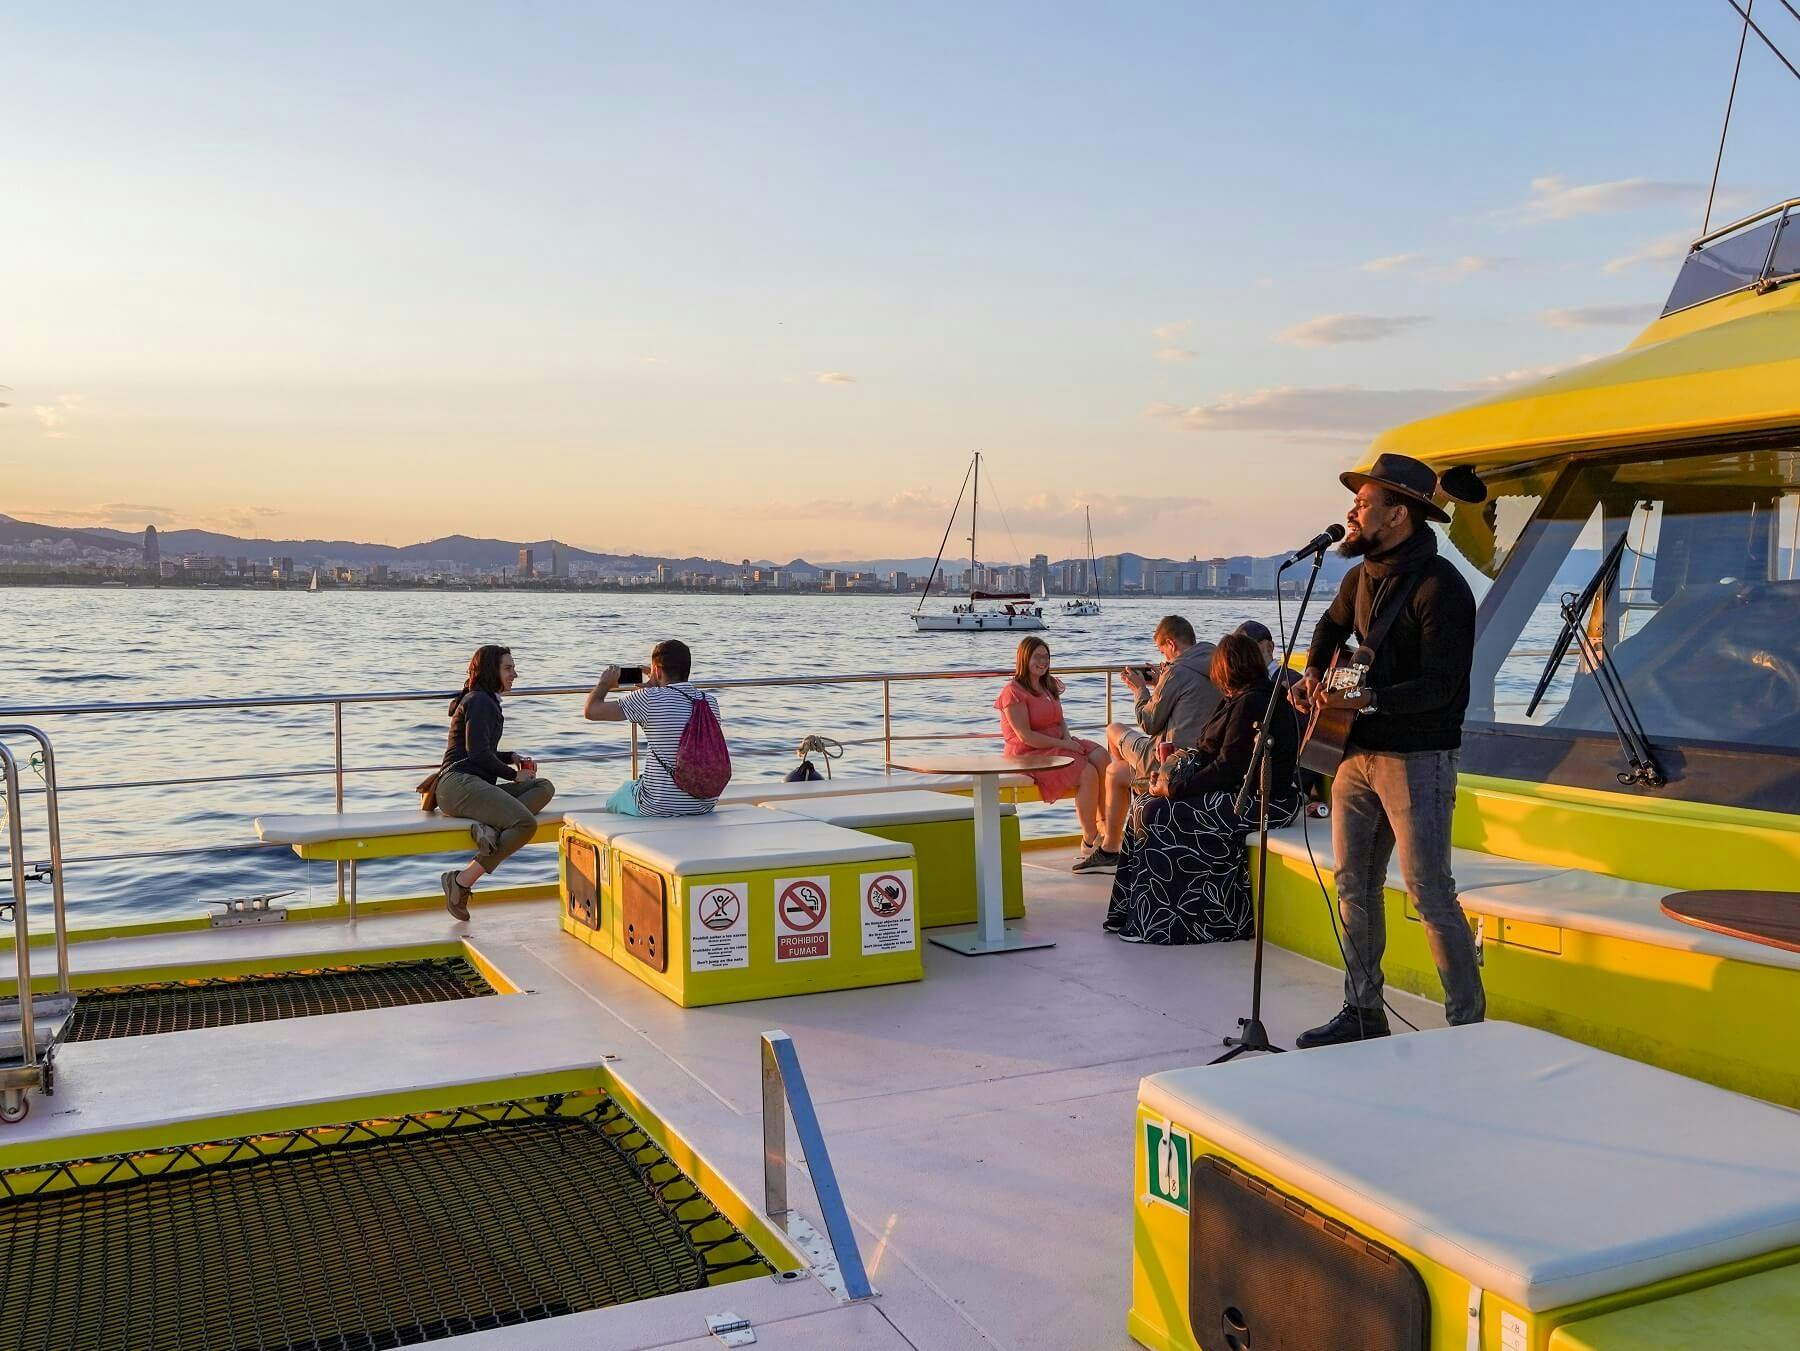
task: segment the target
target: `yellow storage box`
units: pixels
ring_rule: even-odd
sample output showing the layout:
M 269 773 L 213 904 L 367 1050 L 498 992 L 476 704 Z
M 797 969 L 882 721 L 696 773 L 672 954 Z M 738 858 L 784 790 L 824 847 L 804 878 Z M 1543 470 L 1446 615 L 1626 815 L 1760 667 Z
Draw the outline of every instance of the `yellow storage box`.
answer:
M 1800 1259 L 1800 1118 L 1771 1106 L 1519 1025 L 1490 1023 L 1156 1075 L 1142 1081 L 1136 1127 L 1131 1336 L 1157 1351 L 1242 1351 L 1259 1346 L 1355 1347 L 1364 1351 L 1548 1351 L 1560 1326 Z
M 779 810 L 913 846 L 921 896 L 920 926 L 925 928 L 974 923 L 978 920 L 976 891 L 972 801 L 966 797 L 926 790 L 861 793 L 811 799 L 783 799 Z M 1005 918 L 1020 918 L 1025 914 L 1017 807 L 1002 803 L 1001 848 Z
M 1800 1345 L 1800 1265 L 1791 1265 L 1682 1293 L 1650 1303 L 1565 1324 L 1551 1335 L 1548 1351 L 1745 1351 L 1766 1351 Z
M 571 816 L 561 835 L 565 928 L 676 1003 L 688 1007 L 918 980 L 922 974 L 917 921 L 919 889 L 911 846 L 762 808 L 737 808 L 692 818 L 626 818 L 604 814 Z M 591 901 L 583 894 L 589 869 L 597 882 Z

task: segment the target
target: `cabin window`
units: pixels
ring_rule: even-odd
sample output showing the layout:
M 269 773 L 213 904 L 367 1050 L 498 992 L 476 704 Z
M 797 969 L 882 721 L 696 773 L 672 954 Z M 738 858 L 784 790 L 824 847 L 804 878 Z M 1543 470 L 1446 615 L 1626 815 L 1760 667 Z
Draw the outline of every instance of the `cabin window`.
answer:
M 1673 751 L 1679 769 L 1680 748 L 1709 746 L 1800 754 L 1800 449 L 1784 448 L 1567 465 L 1560 471 L 1510 545 L 1494 544 L 1492 561 L 1469 560 L 1493 579 L 1482 593 L 1468 718 L 1472 729 L 1515 730 L 1537 739 L 1536 762 L 1543 763 L 1545 738 L 1612 737 L 1613 724 L 1592 671 L 1574 642 L 1557 665 L 1535 712 L 1527 711 L 1563 624 L 1559 601 L 1582 592 L 1616 546 L 1618 567 L 1583 618 L 1592 647 L 1620 680 L 1653 744 Z M 1494 491 L 1505 493 L 1506 478 L 1495 476 Z M 1480 772 L 1503 772 L 1503 766 L 1487 763 Z

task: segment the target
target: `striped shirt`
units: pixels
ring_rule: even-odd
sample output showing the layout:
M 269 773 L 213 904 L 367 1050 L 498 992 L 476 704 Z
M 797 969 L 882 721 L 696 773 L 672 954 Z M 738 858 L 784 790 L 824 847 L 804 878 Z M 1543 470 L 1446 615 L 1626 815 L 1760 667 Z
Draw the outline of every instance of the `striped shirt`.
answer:
M 642 761 L 635 794 L 641 811 L 645 816 L 676 816 L 705 814 L 714 811 L 715 800 L 694 798 L 676 786 L 669 772 L 676 763 L 680 739 L 690 717 L 693 701 L 702 694 L 684 682 L 667 687 L 646 686 L 636 689 L 620 702 L 626 718 L 641 728 L 652 754 Z M 710 692 L 703 696 L 717 716 L 718 703 Z

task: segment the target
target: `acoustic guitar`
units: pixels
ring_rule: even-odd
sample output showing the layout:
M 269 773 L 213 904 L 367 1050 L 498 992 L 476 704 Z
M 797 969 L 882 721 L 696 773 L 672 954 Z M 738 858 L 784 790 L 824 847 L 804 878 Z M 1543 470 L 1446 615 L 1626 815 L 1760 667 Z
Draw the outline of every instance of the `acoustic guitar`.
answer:
M 1357 715 L 1356 709 L 1324 706 L 1316 702 L 1310 714 L 1297 758 L 1299 766 L 1323 775 L 1334 773 L 1347 752 L 1349 736 Z M 1340 649 L 1333 657 L 1319 684 L 1319 693 L 1355 694 L 1362 691 L 1370 667 L 1346 656 L 1345 649 Z

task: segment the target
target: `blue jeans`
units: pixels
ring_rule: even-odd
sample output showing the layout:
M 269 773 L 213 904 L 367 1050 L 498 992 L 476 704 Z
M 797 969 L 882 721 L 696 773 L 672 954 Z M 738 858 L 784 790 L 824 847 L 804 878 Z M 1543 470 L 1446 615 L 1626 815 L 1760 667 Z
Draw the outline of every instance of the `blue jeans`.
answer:
M 609 795 L 604 810 L 611 813 L 634 817 L 643 816 L 636 794 L 637 780 L 628 780 Z
M 1485 1015 L 1485 996 L 1471 933 L 1459 901 L 1451 866 L 1451 834 L 1459 753 L 1455 751 L 1397 752 L 1354 751 L 1343 760 L 1332 782 L 1332 823 L 1338 905 L 1346 941 L 1346 1001 L 1358 1010 L 1377 1011 L 1382 1008 L 1386 868 L 1397 847 L 1402 878 L 1424 925 L 1427 942 L 1444 989 L 1447 1019 L 1452 1025 L 1479 1022 Z

